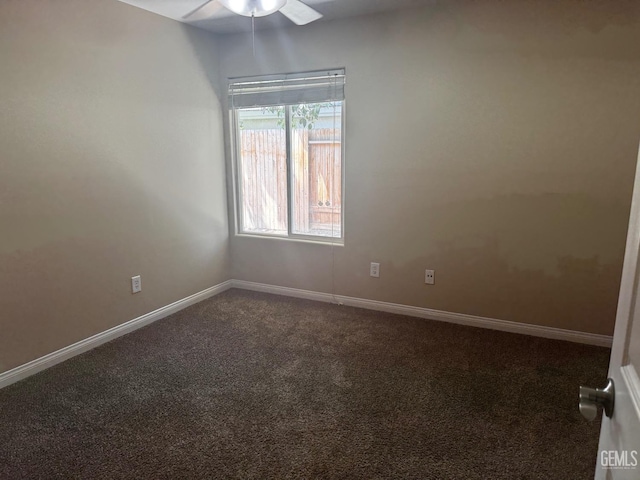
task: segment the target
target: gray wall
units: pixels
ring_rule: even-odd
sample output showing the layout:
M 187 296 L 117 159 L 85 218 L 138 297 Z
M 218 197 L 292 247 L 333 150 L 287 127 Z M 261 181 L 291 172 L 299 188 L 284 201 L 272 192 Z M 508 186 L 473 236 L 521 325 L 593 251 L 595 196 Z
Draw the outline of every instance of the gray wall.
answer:
M 640 26 L 637 3 L 610 1 L 585 6 L 577 2 L 449 2 L 436 7 L 294 27 L 286 30 L 257 32 L 255 60 L 248 34 L 219 37 L 222 75 L 226 77 L 345 66 L 348 78 L 346 114 L 346 245 L 335 247 L 258 238 L 232 237 L 233 278 L 253 281 L 602 334 L 612 334 L 640 130 Z M 381 277 L 375 280 L 367 275 L 370 261 L 381 262 Z M 436 286 L 424 286 L 424 268 L 436 269 Z
M 210 35 L 113 0 L 97 2 L 80 0 L 48 1 L 0 1 L 0 146 L 0 372 L 16 366 L 219 283 L 230 278 L 225 175 L 220 103 L 212 85 L 217 85 L 215 43 Z M 130 276 L 142 274 L 143 291 L 135 296 L 130 293 Z

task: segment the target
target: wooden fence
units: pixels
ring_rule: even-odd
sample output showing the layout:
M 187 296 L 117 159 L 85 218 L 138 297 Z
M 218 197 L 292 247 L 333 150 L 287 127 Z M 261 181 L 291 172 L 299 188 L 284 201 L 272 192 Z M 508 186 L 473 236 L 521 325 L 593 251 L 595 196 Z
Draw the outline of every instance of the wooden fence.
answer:
M 291 143 L 292 227 L 294 233 L 312 235 L 340 236 L 341 200 L 341 156 L 340 131 L 331 129 L 293 129 Z M 245 231 L 272 233 L 287 233 L 287 185 L 286 138 L 284 129 L 266 129 L 258 130 L 242 129 L 241 134 L 241 185 L 243 225 Z

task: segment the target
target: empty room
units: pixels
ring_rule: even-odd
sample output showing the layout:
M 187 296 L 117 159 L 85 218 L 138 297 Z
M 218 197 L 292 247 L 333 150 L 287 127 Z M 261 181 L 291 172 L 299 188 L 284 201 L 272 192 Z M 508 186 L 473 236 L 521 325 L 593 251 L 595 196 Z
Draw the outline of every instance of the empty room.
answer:
M 640 2 L 628 0 L 2 0 L 0 14 L 0 479 L 483 479 L 640 479 L 640 310 L 635 312 L 640 244 L 640 175 L 636 176 L 640 130 Z

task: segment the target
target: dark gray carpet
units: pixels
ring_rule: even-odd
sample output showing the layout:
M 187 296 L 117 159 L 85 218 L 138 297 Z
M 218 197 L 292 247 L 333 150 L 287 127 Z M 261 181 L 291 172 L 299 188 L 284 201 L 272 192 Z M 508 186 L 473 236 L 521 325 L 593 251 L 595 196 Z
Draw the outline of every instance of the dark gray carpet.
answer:
M 600 419 L 590 425 L 580 417 L 576 404 L 579 384 L 601 386 L 605 381 L 609 353 L 606 349 L 465 327 L 357 309 L 250 292 L 231 290 L 0 391 L 0 479 L 228 478 L 256 478 L 560 479 L 593 479 Z

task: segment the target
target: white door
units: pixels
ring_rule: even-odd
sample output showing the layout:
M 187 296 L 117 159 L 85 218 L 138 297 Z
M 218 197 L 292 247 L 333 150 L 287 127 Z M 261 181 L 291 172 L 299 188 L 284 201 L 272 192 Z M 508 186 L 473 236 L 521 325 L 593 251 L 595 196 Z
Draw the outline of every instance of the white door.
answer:
M 640 166 L 637 166 L 621 284 L 609 370 L 609 377 L 614 381 L 615 391 L 613 414 L 611 418 L 603 415 L 595 479 L 634 480 L 640 479 L 640 296 L 640 261 Z M 640 151 L 638 160 L 640 164 Z

